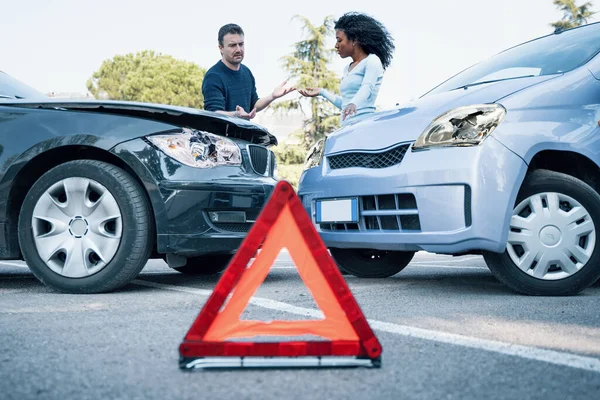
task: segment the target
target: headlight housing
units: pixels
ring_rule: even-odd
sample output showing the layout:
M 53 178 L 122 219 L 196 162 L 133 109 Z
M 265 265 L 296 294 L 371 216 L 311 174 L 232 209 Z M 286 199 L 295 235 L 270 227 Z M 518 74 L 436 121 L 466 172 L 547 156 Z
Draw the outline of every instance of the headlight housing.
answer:
M 325 144 L 326 138 L 324 138 L 317 141 L 311 148 L 306 155 L 304 167 L 305 170 L 311 168 L 315 167 L 321 164 L 323 157 L 325 148 Z
M 192 167 L 201 168 L 212 168 L 218 166 L 240 166 L 242 160 L 240 148 L 231 140 L 211 133 L 184 128 L 180 132 L 169 134 L 148 136 L 147 139 L 167 155 L 184 164 Z
M 445 113 L 434 120 L 421 135 L 413 145 L 413 150 L 417 150 L 434 147 L 470 146 L 474 146 L 478 145 L 489 136 L 502 121 L 506 114 L 506 110 L 502 105 L 496 104 L 480 104 L 456 108 Z

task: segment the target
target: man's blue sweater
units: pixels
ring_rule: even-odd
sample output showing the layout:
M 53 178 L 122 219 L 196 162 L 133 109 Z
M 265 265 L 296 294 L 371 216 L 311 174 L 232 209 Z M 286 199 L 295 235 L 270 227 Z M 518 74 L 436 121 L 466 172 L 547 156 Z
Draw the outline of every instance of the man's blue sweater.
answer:
M 235 71 L 229 68 L 220 60 L 212 67 L 207 72 L 203 80 L 202 89 L 204 100 L 204 109 L 210 111 L 235 111 L 237 105 L 241 106 L 248 114 L 253 109 L 258 99 L 254 78 L 249 68 L 241 64 L 239 70 Z

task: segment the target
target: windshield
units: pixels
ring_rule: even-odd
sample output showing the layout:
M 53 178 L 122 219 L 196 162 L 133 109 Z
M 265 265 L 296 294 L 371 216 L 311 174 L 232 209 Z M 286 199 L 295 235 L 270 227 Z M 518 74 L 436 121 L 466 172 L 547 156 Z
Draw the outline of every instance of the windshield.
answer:
M 0 99 L 5 98 L 34 98 L 47 97 L 47 96 L 11 77 L 4 72 L 0 71 Z
M 574 69 L 584 64 L 596 55 L 600 50 L 600 22 L 590 25 L 543 37 L 517 46 L 498 54 L 487 60 L 475 65 L 453 77 L 426 94 L 433 94 L 452 90 L 466 86 L 479 83 L 532 76 L 540 76 L 564 73 Z

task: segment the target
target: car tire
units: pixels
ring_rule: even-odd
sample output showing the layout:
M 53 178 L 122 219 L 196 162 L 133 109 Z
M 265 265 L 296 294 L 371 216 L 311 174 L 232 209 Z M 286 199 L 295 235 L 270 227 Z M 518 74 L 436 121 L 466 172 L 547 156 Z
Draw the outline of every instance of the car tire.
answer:
M 172 268 L 177 271 L 187 275 L 194 275 L 198 276 L 207 275 L 215 275 L 225 270 L 229 264 L 233 256 L 232 254 L 212 254 L 210 255 L 206 255 L 188 258 L 186 264 L 186 266 Z
M 511 219 L 507 248 L 503 253 L 483 252 L 484 258 L 489 268 L 498 279 L 517 292 L 528 295 L 558 296 L 576 294 L 596 282 L 600 276 L 600 250 L 599 239 L 595 228 L 600 226 L 600 195 L 591 187 L 582 181 L 569 175 L 547 170 L 535 170 L 527 176 L 519 191 Z
M 388 251 L 365 249 L 353 249 L 331 248 L 330 251 L 340 270 L 352 275 L 363 278 L 384 278 L 392 276 L 398 273 L 408 265 L 416 252 Z
M 113 291 L 135 279 L 148 260 L 154 243 L 154 226 L 152 222 L 151 209 L 143 189 L 131 175 L 122 169 L 109 163 L 91 160 L 77 160 L 58 165 L 41 176 L 30 189 L 22 204 L 18 224 L 20 246 L 24 259 L 35 276 L 43 283 L 59 291 L 70 293 L 97 293 Z

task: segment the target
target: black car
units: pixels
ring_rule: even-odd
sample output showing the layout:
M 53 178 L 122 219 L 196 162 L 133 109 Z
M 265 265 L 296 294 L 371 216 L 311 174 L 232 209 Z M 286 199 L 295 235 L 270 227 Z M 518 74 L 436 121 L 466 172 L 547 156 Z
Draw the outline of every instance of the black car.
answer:
M 255 220 L 276 184 L 276 166 L 274 154 L 268 147 L 277 144 L 276 138 L 262 127 L 248 121 L 202 110 L 163 105 L 112 101 L 67 101 L 48 98 L 0 71 L 0 260 L 24 259 L 31 270 L 40 281 L 58 290 L 73 293 L 105 292 L 121 287 L 135 278 L 150 258 L 164 258 L 171 267 L 185 273 L 212 274 L 223 270 Z

